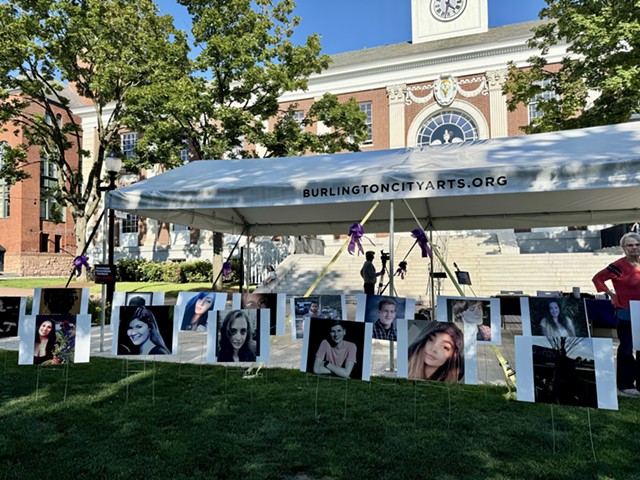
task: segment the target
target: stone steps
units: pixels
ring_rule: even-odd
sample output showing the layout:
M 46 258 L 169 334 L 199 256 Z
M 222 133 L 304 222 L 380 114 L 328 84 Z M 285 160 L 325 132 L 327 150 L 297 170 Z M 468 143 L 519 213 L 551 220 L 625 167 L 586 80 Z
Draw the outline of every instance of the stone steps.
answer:
M 498 294 L 502 291 L 520 291 L 533 296 L 539 291 L 558 291 L 569 292 L 576 286 L 583 292 L 596 293 L 591 281 L 594 274 L 622 255 L 617 250 L 589 253 L 555 253 L 521 254 L 512 248 L 503 249 L 493 234 L 484 235 L 442 237 L 434 241 L 451 271 L 455 272 L 454 263 L 463 271 L 468 271 L 473 285 L 464 287 L 465 294 L 479 296 L 489 296 Z M 420 249 L 416 247 L 408 253 L 414 243 L 412 237 L 395 237 L 394 260 L 396 264 L 406 258 L 408 270 L 404 280 L 394 277 L 394 286 L 398 296 L 416 298 L 419 302 L 430 303 L 431 287 L 429 258 L 421 258 Z M 279 268 L 279 280 L 271 290 L 294 295 L 303 295 L 328 264 L 340 245 L 326 247 L 325 255 L 291 255 Z M 345 251 L 314 290 L 314 294 L 330 294 L 343 293 L 350 295 L 362 292 L 362 282 L 359 272 L 365 257 L 348 255 Z M 459 295 L 450 279 L 436 281 L 435 290 L 442 295 Z M 375 245 L 365 245 L 365 250 L 372 250 L 376 252 L 375 266 L 380 269 L 380 250 L 388 251 L 388 239 L 378 239 Z M 435 271 L 444 271 L 439 262 L 435 261 Z M 390 280 L 385 276 L 385 284 Z

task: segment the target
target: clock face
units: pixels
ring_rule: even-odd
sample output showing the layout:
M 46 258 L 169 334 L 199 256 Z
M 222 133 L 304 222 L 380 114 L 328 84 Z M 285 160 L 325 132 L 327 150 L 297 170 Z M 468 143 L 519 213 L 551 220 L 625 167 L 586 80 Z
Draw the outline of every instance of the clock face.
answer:
M 463 12 L 467 4 L 467 0 L 430 0 L 430 6 L 431 14 L 437 19 L 441 21 L 451 21 L 459 17 Z

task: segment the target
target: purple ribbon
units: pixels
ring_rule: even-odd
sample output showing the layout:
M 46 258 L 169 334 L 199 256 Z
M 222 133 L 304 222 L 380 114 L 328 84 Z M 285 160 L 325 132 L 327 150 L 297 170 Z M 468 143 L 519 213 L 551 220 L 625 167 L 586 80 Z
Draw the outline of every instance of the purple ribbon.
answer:
M 348 248 L 348 251 L 352 256 L 357 246 L 359 253 L 363 254 L 364 253 L 362 245 L 360 239 L 365 233 L 363 228 L 360 224 L 356 222 L 350 227 L 349 234 L 351 238 Z
M 91 268 L 88 262 L 88 257 L 84 255 L 83 255 L 75 257 L 73 263 L 76 273 L 76 277 L 79 277 L 82 273 L 82 267 L 84 266 L 88 272 L 92 269 Z
M 230 262 L 226 261 L 223 263 L 222 274 L 224 278 L 225 279 L 229 279 L 230 276 L 232 271 L 232 265 Z
M 425 233 L 421 228 L 417 228 L 412 230 L 411 234 L 416 240 L 422 251 L 422 258 L 427 257 L 432 258 L 432 251 L 429 246 Z
M 401 263 L 400 261 L 398 268 L 395 273 L 395 276 L 400 276 L 400 277 L 403 281 L 407 272 L 407 263 L 406 261 L 402 261 Z

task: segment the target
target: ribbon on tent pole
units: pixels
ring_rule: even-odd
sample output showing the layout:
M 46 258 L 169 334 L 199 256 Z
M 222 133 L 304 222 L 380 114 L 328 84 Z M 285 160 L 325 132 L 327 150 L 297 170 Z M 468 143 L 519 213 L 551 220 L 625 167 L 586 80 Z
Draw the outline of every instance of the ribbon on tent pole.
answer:
M 404 277 L 407 273 L 407 262 L 403 261 L 398 264 L 398 268 L 396 271 L 396 277 L 400 276 L 400 279 L 404 280 Z
M 496 356 L 504 374 L 506 385 L 510 393 L 512 387 L 516 390 L 516 372 L 506 360 L 496 345 L 489 345 Z M 442 266 L 450 280 L 451 280 L 459 294 L 464 297 L 465 294 L 462 288 L 444 260 L 438 249 L 435 245 L 432 245 L 432 251 Z M 411 208 L 406 200 L 403 200 L 421 230 L 423 228 Z
M 80 257 L 85 256 L 86 252 L 92 241 L 97 231 L 104 216 L 106 208 L 101 212 L 87 241 L 79 257 L 74 258 L 74 266 L 66 283 L 65 288 L 68 287 L 75 273 L 77 274 L 77 269 L 75 264 L 75 260 Z
M 226 266 L 230 267 L 231 265 L 230 263 L 231 257 L 234 253 L 242 237 L 246 231 L 249 227 L 249 225 L 245 224 L 239 236 L 227 258 L 223 263 L 222 269 L 220 270 L 212 284 L 212 290 L 215 290 L 215 286 L 222 275 L 225 279 L 229 277 L 224 276 L 227 269 L 230 276 L 231 270 Z
M 417 228 L 411 231 L 411 235 L 415 238 L 418 245 L 420 246 L 423 258 L 427 257 L 431 258 L 433 257 L 431 248 L 430 247 L 424 231 L 422 228 Z
M 395 273 L 396 276 L 400 276 L 401 279 L 404 279 L 407 272 L 407 262 L 405 261 L 401 261 Z
M 225 261 L 223 264 L 222 273 L 224 280 L 228 280 L 231 274 L 232 270 L 232 265 L 229 261 Z
M 364 254 L 364 251 L 360 240 L 365 233 L 361 223 L 355 222 L 350 228 L 349 232 L 350 240 L 348 246 L 348 250 L 349 254 L 353 255 L 357 247 L 359 253 Z
M 80 277 L 82 273 L 82 266 L 83 268 L 83 265 L 88 273 L 91 269 L 91 268 L 88 261 L 88 257 L 85 255 L 76 256 L 73 262 L 76 273 L 76 277 Z
M 314 282 L 309 288 L 303 296 L 305 298 L 309 296 L 315 289 L 319 283 L 326 274 L 335 263 L 339 257 L 350 244 L 352 239 L 350 237 L 343 245 L 340 249 L 334 256 L 318 277 Z M 373 213 L 380 203 L 377 200 L 367 213 L 359 224 L 360 226 L 364 225 L 369 218 Z

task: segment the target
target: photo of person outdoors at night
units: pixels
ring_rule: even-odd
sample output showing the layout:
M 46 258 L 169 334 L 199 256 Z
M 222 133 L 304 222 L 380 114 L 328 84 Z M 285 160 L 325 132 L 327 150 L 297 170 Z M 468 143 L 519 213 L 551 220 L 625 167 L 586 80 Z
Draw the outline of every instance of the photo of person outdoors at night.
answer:
M 531 333 L 534 336 L 557 337 L 589 337 L 589 329 L 587 321 L 583 299 L 568 297 L 530 297 L 528 298 Z
M 0 297 L 0 338 L 5 337 L 12 337 L 18 335 L 18 327 L 20 316 L 20 311 L 21 297 Z

